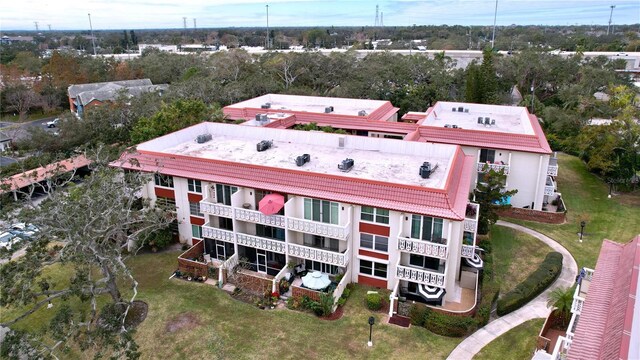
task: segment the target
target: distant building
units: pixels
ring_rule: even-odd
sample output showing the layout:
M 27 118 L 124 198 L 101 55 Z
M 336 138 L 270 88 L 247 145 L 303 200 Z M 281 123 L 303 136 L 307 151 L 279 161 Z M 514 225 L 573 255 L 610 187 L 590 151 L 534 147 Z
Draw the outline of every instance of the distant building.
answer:
M 150 92 L 158 92 L 161 94 L 169 86 L 166 84 L 153 85 L 150 79 L 138 79 L 136 80 L 128 80 L 109 82 L 82 84 L 77 84 L 69 86 L 68 91 L 69 102 L 71 111 L 82 117 L 85 108 L 102 104 L 105 102 L 114 101 L 121 91 L 125 91 L 129 97 L 137 96 L 143 93 Z
M 34 38 L 31 36 L 7 36 L 5 35 L 0 38 L 0 44 L 12 44 L 12 43 L 24 41 L 29 42 L 34 42 Z
M 142 54 L 142 52 L 146 49 L 150 48 L 155 49 L 162 51 L 174 53 L 178 52 L 178 46 L 176 45 L 154 44 L 140 44 L 138 45 L 139 49 L 139 53 Z

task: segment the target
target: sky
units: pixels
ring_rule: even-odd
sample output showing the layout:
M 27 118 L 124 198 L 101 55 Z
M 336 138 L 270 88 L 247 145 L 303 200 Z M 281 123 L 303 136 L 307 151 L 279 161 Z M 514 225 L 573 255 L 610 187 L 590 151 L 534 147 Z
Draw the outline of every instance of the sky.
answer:
M 47 30 L 49 24 L 53 30 L 88 29 L 90 12 L 93 29 L 128 29 L 183 28 L 183 17 L 187 17 L 187 27 L 192 28 L 194 17 L 198 28 L 266 26 L 266 5 L 269 4 L 269 25 L 273 27 L 296 26 L 374 26 L 377 3 L 385 26 L 436 25 L 492 25 L 496 2 L 492 0 L 451 0 L 429 1 L 407 0 L 382 1 L 348 0 L 337 1 L 331 0 L 272 0 L 268 1 L 244 0 L 86 0 L 79 1 L 58 0 L 6 0 L 0 13 L 0 30 L 35 30 L 34 21 L 38 22 L 40 30 Z M 525 24 L 548 25 L 607 25 L 612 5 L 616 6 L 613 12 L 613 24 L 640 24 L 640 0 L 498 0 L 497 25 Z

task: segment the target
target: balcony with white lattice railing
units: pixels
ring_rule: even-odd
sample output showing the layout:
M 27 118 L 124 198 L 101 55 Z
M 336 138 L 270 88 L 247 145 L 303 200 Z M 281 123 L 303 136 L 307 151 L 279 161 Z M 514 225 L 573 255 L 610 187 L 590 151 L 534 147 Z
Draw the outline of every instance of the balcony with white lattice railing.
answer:
M 209 222 L 202 226 L 202 234 L 204 238 L 206 238 L 228 242 L 233 243 L 235 242 L 235 236 L 233 231 L 226 230 L 210 226 Z
M 544 191 L 544 195 L 551 196 L 553 196 L 557 189 L 555 181 L 549 176 L 547 176 Z
M 280 215 L 266 215 L 259 211 L 238 208 L 234 208 L 234 215 L 236 220 L 238 220 L 255 223 L 284 228 L 286 222 L 284 216 Z
M 297 218 L 289 217 L 287 223 L 287 228 L 290 230 L 316 235 L 324 236 L 341 240 L 347 240 L 350 234 L 351 228 L 350 220 L 346 225 L 340 225 L 332 224 Z
M 233 218 L 233 207 L 216 202 L 209 199 L 205 199 L 200 202 L 200 209 L 201 213 L 211 215 L 229 218 Z
M 286 251 L 286 243 L 282 241 L 271 239 L 245 234 L 236 234 L 236 241 L 238 245 L 250 247 L 284 254 Z
M 461 256 L 467 258 L 473 258 L 475 253 L 475 246 L 473 245 L 464 245 L 464 243 L 461 247 Z
M 465 214 L 465 218 L 463 221 L 463 230 L 469 232 L 476 234 L 477 230 L 479 215 L 479 204 L 475 203 L 468 203 L 466 207 Z
M 491 170 L 497 171 L 504 170 L 504 174 L 508 175 L 510 171 L 510 167 L 509 164 L 481 162 L 477 162 L 477 170 L 478 172 L 482 172 Z
M 558 165 L 557 158 L 553 157 L 552 156 L 549 160 L 549 163 L 547 169 L 547 175 L 550 176 L 554 176 L 554 177 L 558 175 Z
M 410 253 L 443 259 L 447 259 L 448 251 L 447 239 L 442 239 L 438 242 L 435 242 L 398 236 L 397 246 L 398 250 Z
M 423 284 L 432 286 L 441 287 L 445 287 L 445 274 L 425 269 L 406 266 L 401 265 L 397 264 L 396 277 L 399 279 Z
M 316 261 L 343 267 L 347 265 L 349 261 L 350 249 L 348 249 L 342 253 L 335 251 L 320 249 L 302 245 L 289 243 L 287 244 L 288 254 L 299 258 Z

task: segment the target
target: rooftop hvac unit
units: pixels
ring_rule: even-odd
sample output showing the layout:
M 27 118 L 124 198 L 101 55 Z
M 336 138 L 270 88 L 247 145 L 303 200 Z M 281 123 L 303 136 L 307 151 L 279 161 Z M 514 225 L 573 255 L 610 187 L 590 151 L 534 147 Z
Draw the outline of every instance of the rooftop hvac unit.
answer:
M 340 136 L 338 139 L 338 147 L 340 148 L 344 148 L 346 140 L 347 139 L 343 136 Z
M 268 115 L 266 114 L 256 114 L 255 118 L 256 122 L 263 123 L 265 123 L 269 121 Z
M 303 154 L 303 155 L 296 157 L 296 159 L 295 161 L 297 166 L 300 167 L 304 165 L 305 163 L 310 162 L 310 155 L 308 154 Z
M 456 108 L 454 107 L 452 107 L 452 112 L 456 112 Z
M 490 125 L 490 119 L 489 117 L 485 117 L 484 120 L 484 124 L 486 125 Z
M 266 151 L 268 149 L 272 147 L 272 141 L 266 140 L 261 140 L 257 145 L 257 151 L 260 152 Z
M 483 117 L 478 117 L 477 122 L 479 124 L 484 124 L 484 122 Z
M 367 112 L 365 110 L 361 110 L 358 112 L 358 116 L 367 116 Z
M 326 106 L 324 112 L 327 113 L 332 113 L 334 111 L 334 107 L 332 106 Z
M 463 112 L 464 110 L 464 108 L 462 107 L 458 107 L 458 112 Z
M 496 124 L 496 120 L 495 119 L 491 119 L 491 121 L 490 125 L 493 126 Z
M 196 141 L 199 145 L 200 144 L 204 143 L 212 139 L 212 135 L 210 134 L 201 134 L 196 137 Z
M 467 108 L 465 108 L 464 111 L 464 113 L 469 113 L 469 109 Z
M 271 108 L 271 104 L 270 103 L 266 103 L 261 105 L 261 109 L 269 109 Z
M 452 126 L 450 124 L 446 124 L 445 123 L 444 128 L 449 128 Z
M 423 163 L 420 167 L 419 171 L 419 175 L 424 179 L 425 179 L 429 178 L 432 172 L 432 170 L 430 162 L 423 162 Z
M 454 125 L 456 124 L 452 125 L 452 128 L 457 129 L 458 127 L 458 125 Z
M 353 168 L 354 164 L 354 160 L 349 158 L 348 158 L 344 160 L 339 164 L 338 165 L 338 169 L 342 171 L 343 172 L 348 172 Z

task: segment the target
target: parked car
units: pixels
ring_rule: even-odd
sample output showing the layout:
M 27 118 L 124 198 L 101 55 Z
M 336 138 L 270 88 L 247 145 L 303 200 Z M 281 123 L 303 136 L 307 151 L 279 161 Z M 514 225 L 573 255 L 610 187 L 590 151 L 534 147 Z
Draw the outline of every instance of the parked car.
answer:
M 47 127 L 50 128 L 54 128 L 58 125 L 59 121 L 59 118 L 55 118 L 55 119 L 46 123 Z
M 20 241 L 20 238 L 16 236 L 9 232 L 4 232 L 0 234 L 0 248 L 3 248 L 9 250 L 16 243 Z
M 12 225 L 9 231 L 12 234 L 23 239 L 29 239 L 35 236 L 37 232 L 39 232 L 38 228 L 32 224 L 18 223 Z

